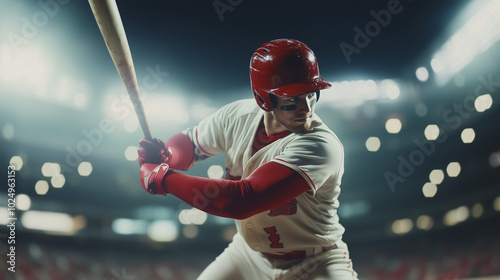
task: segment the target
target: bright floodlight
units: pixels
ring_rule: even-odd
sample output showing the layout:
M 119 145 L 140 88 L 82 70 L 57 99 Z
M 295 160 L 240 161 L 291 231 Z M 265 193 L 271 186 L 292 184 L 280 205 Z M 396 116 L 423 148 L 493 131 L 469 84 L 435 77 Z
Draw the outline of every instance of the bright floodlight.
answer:
M 476 56 L 486 51 L 500 39 L 500 17 L 497 16 L 500 12 L 500 6 L 498 0 L 492 0 L 488 1 L 469 1 L 477 6 L 481 3 L 482 7 L 478 8 L 476 13 L 466 17 L 466 21 L 447 41 L 433 56 L 431 63 L 432 68 L 437 74 L 436 79 L 439 84 L 443 85 L 451 78 L 474 60 Z
M 429 74 L 427 68 L 423 67 L 419 67 L 416 71 L 416 73 L 415 73 L 418 80 L 422 82 L 426 82 L 428 80 Z
M 128 146 L 125 151 L 125 158 L 129 161 L 136 161 L 138 158 L 137 147 L 135 146 Z
M 171 91 L 166 90 L 172 94 L 170 95 L 162 95 L 148 94 L 148 98 L 145 101 L 145 105 L 148 109 L 148 115 L 153 119 L 167 119 L 171 123 L 184 124 L 190 121 L 190 115 L 186 103 L 190 102 L 190 100 L 181 97 L 185 96 L 189 96 L 187 94 L 180 92 L 175 89 Z M 165 110 L 165 104 L 169 104 L 168 110 Z
M 17 209 L 25 211 L 30 209 L 31 205 L 31 200 L 29 196 L 25 194 L 18 194 L 16 197 L 16 207 Z
M 464 143 L 468 144 L 473 142 L 475 138 L 475 133 L 473 129 L 471 128 L 467 128 L 463 130 L 461 134 L 461 138 L 463 142 Z
M 148 237 L 152 240 L 158 242 L 168 242 L 175 241 L 178 236 L 178 229 L 175 223 L 171 221 L 165 220 L 159 220 L 151 223 L 148 229 Z
M 438 126 L 434 124 L 431 124 L 426 127 L 424 131 L 424 134 L 427 140 L 435 140 L 439 137 L 440 131 Z
M 393 100 L 397 99 L 400 95 L 400 89 L 397 82 L 393 80 L 389 79 L 385 79 L 387 80 L 383 80 L 380 84 L 380 91 L 386 95 L 389 98 Z
M 437 187 L 435 184 L 431 183 L 427 182 L 429 183 L 424 184 L 422 191 L 425 197 L 431 198 L 434 197 L 437 192 Z
M 492 98 L 490 94 L 483 94 L 485 95 L 478 96 L 475 101 L 474 104 L 475 108 L 477 112 L 483 112 L 491 108 L 493 102 Z
M 74 105 L 78 108 L 84 108 L 87 104 L 87 98 L 86 94 L 82 92 L 77 92 L 73 98 L 73 101 Z
M 444 215 L 443 222 L 446 226 L 453 226 L 464 221 L 469 217 L 470 213 L 469 209 L 466 206 L 462 206 L 455 209 L 449 211 Z
M 51 177 L 61 173 L 61 168 L 59 164 L 57 163 L 47 162 L 43 164 L 41 169 L 42 175 L 46 177 Z
M 442 182 L 444 179 L 444 172 L 440 169 L 436 169 L 432 171 L 431 172 L 429 176 L 430 182 L 437 185 L 442 183 Z
M 64 234 L 73 234 L 75 230 L 73 220 L 71 216 L 65 213 L 50 212 L 38 211 L 29 211 L 24 213 L 21 219 L 22 224 L 26 228 L 34 230 L 39 230 L 53 233 Z
M 55 188 L 62 188 L 66 182 L 65 177 L 63 174 L 58 174 L 54 176 L 52 176 L 51 181 L 52 186 Z
M 188 225 L 190 224 L 201 225 L 205 223 L 208 217 L 207 213 L 204 212 L 195 208 L 191 208 L 193 209 L 185 209 L 180 212 L 178 217 L 181 224 Z
M 6 44 L 1 46 L 2 60 L 3 58 L 2 69 L 0 69 L 0 79 L 15 84 L 22 86 L 32 86 L 32 88 L 38 90 L 46 88 L 46 84 L 50 80 L 52 69 L 46 58 L 47 57 L 46 53 L 41 48 L 37 47 L 33 44 L 24 47 L 20 50 L 17 51 Z
M 380 139 L 377 137 L 369 137 L 366 141 L 365 145 L 366 145 L 367 150 L 371 152 L 375 152 L 378 151 L 381 145 Z
M 218 179 L 222 178 L 224 174 L 224 170 L 222 166 L 218 165 L 213 165 L 209 167 L 207 171 L 207 174 L 209 178 Z
M 147 222 L 146 220 L 134 219 L 118 218 L 112 221 L 111 227 L 114 232 L 118 234 L 124 235 L 137 234 L 145 234 L 147 231 Z
M 437 58 L 433 58 L 431 61 L 431 66 L 432 70 L 436 73 L 440 73 L 442 72 L 444 68 L 444 64 L 442 60 L 443 59 Z
M 434 223 L 432 217 L 426 215 L 422 215 L 417 218 L 416 224 L 418 228 L 423 230 L 427 230 L 431 229 Z
M 35 185 L 35 190 L 38 195 L 44 195 L 48 192 L 49 188 L 49 185 L 47 181 L 43 180 L 39 180 Z
M 407 233 L 412 230 L 413 226 L 413 223 L 411 219 L 406 218 L 404 219 L 396 220 L 392 223 L 392 227 L 391 228 L 393 232 L 394 233 L 400 235 L 406 234 Z
M 137 130 L 139 127 L 139 123 L 136 117 L 134 116 L 127 118 L 123 123 L 124 130 L 131 133 L 137 131 Z
M 461 167 L 459 163 L 457 162 L 452 162 L 450 163 L 449 163 L 446 169 L 447 173 L 449 177 L 456 177 L 460 174 L 461 170 Z
M 89 176 L 91 173 L 93 169 L 91 163 L 89 162 L 81 162 L 78 167 L 78 173 L 82 176 Z
M 10 159 L 9 164 L 10 166 L 14 166 L 16 171 L 22 170 L 21 169 L 23 165 L 23 159 L 19 156 L 14 156 Z
M 401 122 L 398 118 L 391 118 L 386 121 L 385 127 L 388 133 L 395 134 L 399 133 L 402 127 L 402 123 Z
M 2 132 L 3 137 L 7 140 L 12 140 L 15 134 L 14 126 L 10 123 L 6 123 L 3 127 Z

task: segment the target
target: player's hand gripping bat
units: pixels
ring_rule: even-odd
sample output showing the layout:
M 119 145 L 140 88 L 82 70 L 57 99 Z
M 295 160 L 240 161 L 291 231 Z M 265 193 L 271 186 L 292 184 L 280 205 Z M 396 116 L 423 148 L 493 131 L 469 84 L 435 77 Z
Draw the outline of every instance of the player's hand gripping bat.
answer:
M 126 88 L 133 105 L 140 124 L 146 139 L 152 140 L 152 136 L 148 125 L 140 95 L 134 66 L 125 31 L 122 22 L 115 0 L 88 0 L 95 18 L 113 61 L 117 69 Z

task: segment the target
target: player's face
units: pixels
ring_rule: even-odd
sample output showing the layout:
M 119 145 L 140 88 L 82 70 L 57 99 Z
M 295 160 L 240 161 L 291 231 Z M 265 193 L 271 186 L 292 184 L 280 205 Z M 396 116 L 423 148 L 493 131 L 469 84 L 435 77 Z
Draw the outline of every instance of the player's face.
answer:
M 283 127 L 293 132 L 301 132 L 310 130 L 311 126 L 311 118 L 313 114 L 317 98 L 315 92 L 312 92 L 292 97 L 277 97 L 277 107 L 272 111 L 275 121 L 279 123 Z

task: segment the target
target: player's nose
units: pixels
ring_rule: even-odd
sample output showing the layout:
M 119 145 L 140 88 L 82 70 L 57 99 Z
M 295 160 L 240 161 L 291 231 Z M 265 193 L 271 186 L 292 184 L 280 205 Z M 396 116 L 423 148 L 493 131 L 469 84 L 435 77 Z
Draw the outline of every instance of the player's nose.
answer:
M 298 101 L 298 108 L 300 113 L 308 113 L 312 111 L 312 107 L 309 99 L 307 98 L 303 98 L 305 99 L 301 99 L 299 103 Z

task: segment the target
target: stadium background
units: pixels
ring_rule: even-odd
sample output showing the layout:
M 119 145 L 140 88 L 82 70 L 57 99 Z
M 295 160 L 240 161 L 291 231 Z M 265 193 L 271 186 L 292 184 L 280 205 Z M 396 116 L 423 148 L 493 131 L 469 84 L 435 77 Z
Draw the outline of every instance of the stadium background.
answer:
M 499 139 L 500 39 L 500 1 L 361 0 L 351 1 L 214 1 L 118 1 L 153 135 L 163 140 L 194 124 L 224 104 L 242 98 L 251 98 L 248 74 L 249 57 L 260 44 L 276 38 L 295 38 L 312 47 L 318 59 L 322 76 L 335 85 L 322 94 L 316 112 L 340 138 L 345 147 L 345 167 L 339 213 L 359 279 L 461 279 L 500 276 L 500 143 Z M 0 225 L 1 279 L 193 279 L 226 245 L 235 231 L 234 221 L 203 214 L 175 198 L 150 196 L 140 188 L 135 148 L 142 135 L 124 88 L 115 69 L 86 1 L 56 0 L 24 1 L 0 1 L 0 153 L 2 189 L 0 196 Z M 16 165 L 15 273 L 8 271 L 9 235 L 7 168 Z M 223 175 L 223 157 L 217 156 L 195 166 L 189 174 L 219 178 Z

